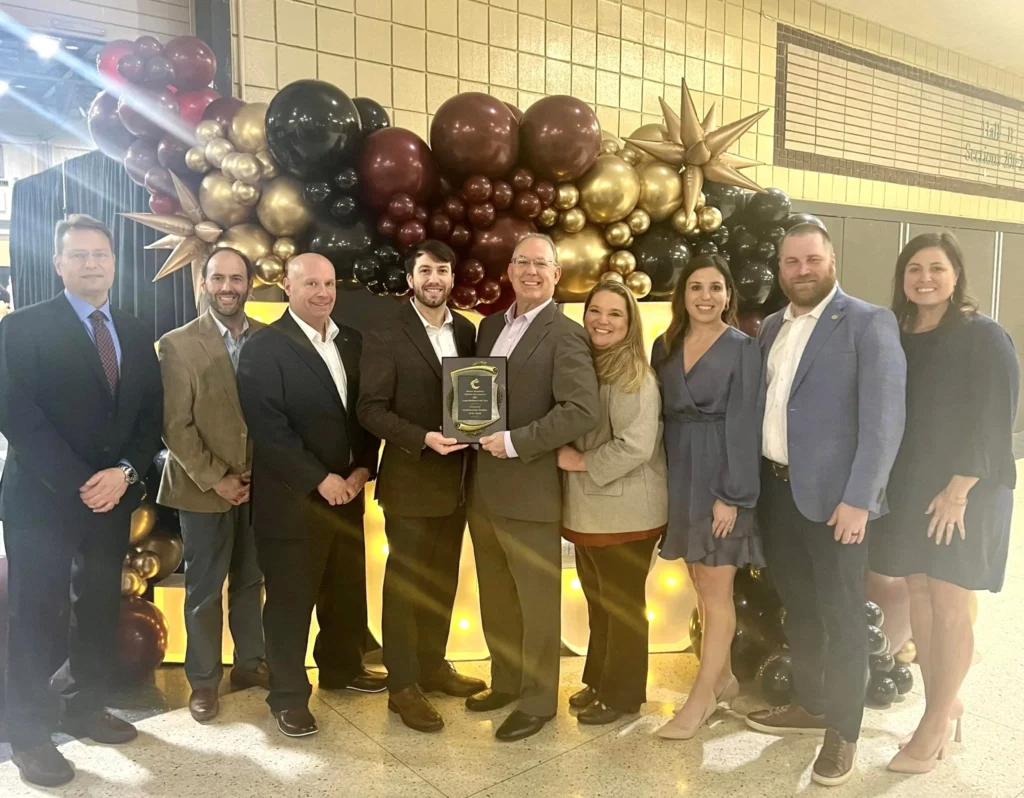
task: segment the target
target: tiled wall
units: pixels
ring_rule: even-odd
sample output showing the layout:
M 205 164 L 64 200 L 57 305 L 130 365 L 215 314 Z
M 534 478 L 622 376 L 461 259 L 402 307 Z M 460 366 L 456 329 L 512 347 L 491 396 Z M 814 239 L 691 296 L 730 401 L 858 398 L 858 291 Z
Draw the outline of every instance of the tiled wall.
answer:
M 370 96 L 389 109 L 394 122 L 427 138 L 433 111 L 448 97 L 460 91 L 485 91 L 525 109 L 543 94 L 571 94 L 594 105 L 604 129 L 625 136 L 641 124 L 661 120 L 658 96 L 679 108 L 681 78 L 685 75 L 699 110 L 718 101 L 721 121 L 728 122 L 775 102 L 776 22 L 781 22 L 1024 100 L 1024 78 L 809 0 L 413 0 L 238 0 L 242 8 L 245 98 L 267 101 L 279 87 L 299 78 L 318 77 L 336 84 L 350 94 Z M 738 153 L 767 163 L 751 171 L 758 182 L 787 190 L 794 198 L 1019 222 L 1024 222 L 1024 203 L 1007 201 L 772 166 L 774 111 L 770 111 L 738 144 Z M 910 26 L 912 20 L 897 19 L 895 2 L 893 26 Z M 236 46 L 240 19 L 234 19 Z

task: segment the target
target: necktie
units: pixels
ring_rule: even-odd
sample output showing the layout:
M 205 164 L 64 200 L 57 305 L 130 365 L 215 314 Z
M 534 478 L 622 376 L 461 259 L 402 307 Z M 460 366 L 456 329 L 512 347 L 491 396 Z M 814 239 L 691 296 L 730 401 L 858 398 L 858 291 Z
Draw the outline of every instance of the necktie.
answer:
M 119 371 L 116 351 L 112 337 L 106 323 L 106 318 L 101 311 L 95 310 L 89 317 L 94 333 L 95 343 L 112 395 L 116 392 L 119 376 Z

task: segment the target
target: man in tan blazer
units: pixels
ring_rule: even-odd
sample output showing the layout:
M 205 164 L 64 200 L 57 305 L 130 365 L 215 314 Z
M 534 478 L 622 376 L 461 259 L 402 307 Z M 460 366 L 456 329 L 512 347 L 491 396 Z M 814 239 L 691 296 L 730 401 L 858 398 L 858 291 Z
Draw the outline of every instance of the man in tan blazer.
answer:
M 552 300 L 560 273 L 555 245 L 547 236 L 532 233 L 519 241 L 507 271 L 517 299 L 505 314 L 487 317 L 480 325 L 476 354 L 507 357 L 508 431 L 482 437 L 472 467 L 468 519 L 476 556 L 484 631 L 492 659 L 492 687 L 466 700 L 472 711 L 492 711 L 518 700 L 518 705 L 495 733 L 500 741 L 520 740 L 537 733 L 556 712 L 559 676 L 561 559 L 560 526 L 562 503 L 561 482 L 555 451 L 591 430 L 598 423 L 598 386 L 586 334 L 580 325 L 564 316 Z
M 187 637 L 185 672 L 193 691 L 188 706 L 196 721 L 211 721 L 218 713 L 218 686 L 221 680 L 222 596 L 224 581 L 229 578 L 229 624 L 236 651 L 230 680 L 236 687 L 269 686 L 263 638 L 261 600 L 262 575 L 258 565 L 248 503 L 252 450 L 240 405 L 235 377 L 239 354 L 253 332 L 265 325 L 246 316 L 244 307 L 252 287 L 253 267 L 246 257 L 233 249 L 220 249 L 207 261 L 201 285 L 210 308 L 194 321 L 163 336 L 157 344 L 164 389 L 164 440 L 169 450 L 157 499 L 158 503 L 178 509 L 183 537 L 186 587 L 185 618 Z

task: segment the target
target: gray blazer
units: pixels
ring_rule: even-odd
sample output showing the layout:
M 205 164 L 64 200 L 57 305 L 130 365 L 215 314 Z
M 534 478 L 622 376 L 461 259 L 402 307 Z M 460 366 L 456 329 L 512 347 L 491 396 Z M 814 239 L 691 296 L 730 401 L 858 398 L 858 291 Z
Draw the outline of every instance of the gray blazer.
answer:
M 593 534 L 623 533 L 653 529 L 663 526 L 667 520 L 667 472 L 659 391 L 656 377 L 651 372 L 639 391 L 627 394 L 614 385 L 602 384 L 599 393 L 600 405 L 597 427 L 575 441 L 575 447 L 584 454 L 587 472 L 563 472 L 563 527 L 574 532 Z
M 905 420 L 906 361 L 895 316 L 891 311 L 849 296 L 839 290 L 818 320 L 797 369 L 789 399 L 787 420 L 790 479 L 796 506 L 807 519 L 824 524 L 840 502 L 868 510 L 870 519 L 888 513 L 884 490 L 903 435 Z M 758 415 L 762 418 L 766 403 L 768 355 L 783 324 L 784 309 L 766 318 L 758 335 L 763 358 Z

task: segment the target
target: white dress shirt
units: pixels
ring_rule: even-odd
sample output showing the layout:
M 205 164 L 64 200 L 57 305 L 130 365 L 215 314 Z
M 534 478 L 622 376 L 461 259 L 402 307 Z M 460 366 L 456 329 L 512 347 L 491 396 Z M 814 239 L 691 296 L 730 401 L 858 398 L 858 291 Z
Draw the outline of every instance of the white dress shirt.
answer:
M 788 305 L 784 313 L 782 326 L 769 352 L 767 372 L 767 392 L 762 431 L 763 435 L 762 452 L 764 457 L 781 465 L 789 465 L 787 416 L 789 399 L 795 376 L 809 339 L 821 315 L 834 297 L 838 289 L 837 283 L 830 293 L 811 311 L 799 316 L 794 316 L 792 304 Z
M 242 330 L 237 339 L 233 337 L 231 332 L 216 315 L 211 312 L 211 316 L 215 322 L 219 330 L 234 370 L 237 373 L 240 354 L 243 347 L 249 337 L 250 328 L 248 318 L 244 318 L 244 325 Z
M 343 405 L 347 410 L 347 379 L 344 367 L 335 340 L 340 331 L 333 319 L 328 318 L 326 340 L 322 337 L 321 333 L 301 319 L 289 308 L 289 312 L 300 328 L 309 339 L 316 350 L 327 366 L 340 396 Z
M 440 361 L 445 357 L 457 357 L 458 353 L 454 337 L 454 326 L 451 310 L 445 307 L 445 316 L 440 326 L 434 326 L 421 314 L 415 301 L 411 301 L 412 306 L 423 324 L 431 345 Z
M 506 324 L 493 345 L 490 356 L 509 358 L 520 341 L 532 323 L 542 310 L 554 300 L 550 299 L 533 309 L 517 317 L 515 313 L 516 309 L 516 303 L 512 304 L 505 313 Z M 510 431 L 505 431 L 504 440 L 506 455 L 510 458 L 516 458 L 518 455 L 512 443 Z

